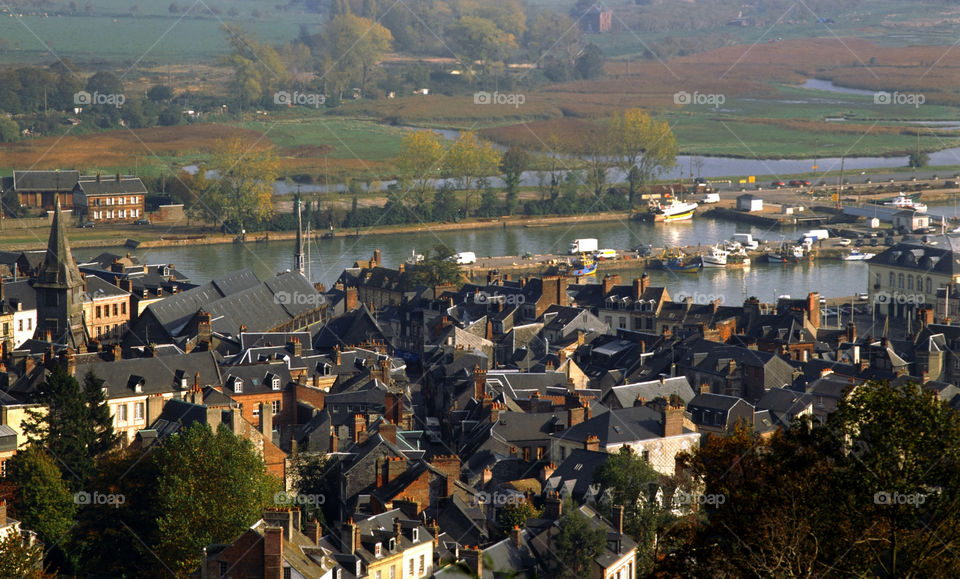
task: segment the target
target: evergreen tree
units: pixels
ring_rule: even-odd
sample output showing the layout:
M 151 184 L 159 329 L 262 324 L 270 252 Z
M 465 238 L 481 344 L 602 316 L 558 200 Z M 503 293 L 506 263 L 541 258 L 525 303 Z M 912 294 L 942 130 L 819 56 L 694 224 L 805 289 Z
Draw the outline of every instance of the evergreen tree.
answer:
M 602 553 L 606 545 L 606 531 L 604 527 L 593 525 L 589 519 L 572 504 L 568 502 L 564 507 L 564 512 L 559 522 L 560 530 L 556 537 L 554 545 L 554 554 L 561 565 L 557 570 L 563 578 L 576 579 L 592 576 L 593 560 Z
M 43 544 L 38 542 L 29 543 L 24 535 L 14 532 L 9 532 L 0 542 L 0 577 L 4 577 L 24 579 L 40 579 L 43 575 L 41 568 L 43 556 Z
M 8 460 L 7 480 L 15 486 L 14 497 L 14 504 L 16 508 L 16 518 L 21 521 L 22 527 L 36 532 L 42 541 L 50 548 L 64 541 L 73 524 L 76 508 L 76 503 L 73 495 L 66 484 L 54 458 L 36 444 L 31 444 Z

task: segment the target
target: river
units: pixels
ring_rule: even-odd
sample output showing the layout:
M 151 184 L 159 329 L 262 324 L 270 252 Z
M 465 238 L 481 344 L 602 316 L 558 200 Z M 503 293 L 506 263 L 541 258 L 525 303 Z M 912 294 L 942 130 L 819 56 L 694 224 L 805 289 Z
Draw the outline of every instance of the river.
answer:
M 359 259 L 369 259 L 375 249 L 380 249 L 384 266 L 396 267 L 414 251 L 425 253 L 438 243 L 443 243 L 457 251 L 474 251 L 478 257 L 564 252 L 573 238 L 597 237 L 602 248 L 627 249 L 646 242 L 656 247 L 703 244 L 705 250 L 711 243 L 730 238 L 734 232 L 748 233 L 765 240 L 796 239 L 800 234 L 796 228 L 768 230 L 723 220 L 698 218 L 693 221 L 667 224 L 650 224 L 635 222 L 608 222 L 524 228 L 490 229 L 399 234 L 367 234 L 359 237 L 317 241 L 311 246 L 310 278 L 330 287 L 342 271 Z M 674 300 L 686 294 L 701 304 L 719 297 L 725 303 L 741 303 L 746 297 L 756 296 L 767 302 L 782 293 L 800 297 L 810 291 L 819 291 L 826 297 L 848 296 L 866 290 L 867 267 L 864 263 L 825 261 L 814 264 L 790 265 L 756 264 L 745 270 L 705 270 L 697 274 L 649 270 L 653 283 L 666 286 Z M 172 263 L 196 284 L 248 266 L 263 279 L 292 266 L 293 241 L 277 241 L 266 243 L 208 245 L 146 249 L 135 253 L 141 260 L 151 264 Z M 80 259 L 92 257 L 105 249 L 76 248 L 73 253 Z M 620 273 L 625 283 L 643 272 L 639 269 Z M 121 254 L 130 250 L 122 248 L 107 248 Z

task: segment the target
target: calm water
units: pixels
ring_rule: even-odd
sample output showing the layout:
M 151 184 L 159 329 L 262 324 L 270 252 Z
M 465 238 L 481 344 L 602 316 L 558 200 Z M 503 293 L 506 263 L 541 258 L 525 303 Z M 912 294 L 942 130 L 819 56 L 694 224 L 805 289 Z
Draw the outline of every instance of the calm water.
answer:
M 565 252 L 571 240 L 583 237 L 597 237 L 601 248 L 627 249 L 642 243 L 649 243 L 656 247 L 702 244 L 704 248 L 713 243 L 730 238 L 734 232 L 750 233 L 763 240 L 797 239 L 800 231 L 794 228 L 766 230 L 730 222 L 701 218 L 691 222 L 653 225 L 634 222 L 612 222 L 528 228 L 491 229 L 382 235 L 373 234 L 315 242 L 311 248 L 310 275 L 313 282 L 324 282 L 329 287 L 342 271 L 359 259 L 369 259 L 377 247 L 381 250 L 384 266 L 395 267 L 409 257 L 412 250 L 425 254 L 439 242 L 459 251 L 474 251 L 478 257 Z M 675 299 L 682 295 L 692 295 L 697 303 L 721 297 L 726 303 L 740 303 L 745 297 L 756 296 L 767 302 L 776 295 L 789 294 L 795 297 L 815 290 L 828 297 L 851 295 L 866 290 L 866 264 L 853 262 L 823 262 L 818 264 L 784 265 L 756 264 L 745 270 L 705 270 L 699 274 L 676 273 L 659 270 L 649 270 L 653 283 L 666 286 Z M 248 266 L 263 278 L 292 267 L 293 241 L 263 243 L 158 248 L 134 252 L 140 259 L 149 263 L 172 263 L 195 282 L 201 282 Z M 73 252 L 80 259 L 95 255 L 104 249 L 78 249 Z M 635 271 L 620 272 L 626 282 L 642 273 L 639 268 Z M 117 253 L 126 253 L 126 248 L 110 248 Z

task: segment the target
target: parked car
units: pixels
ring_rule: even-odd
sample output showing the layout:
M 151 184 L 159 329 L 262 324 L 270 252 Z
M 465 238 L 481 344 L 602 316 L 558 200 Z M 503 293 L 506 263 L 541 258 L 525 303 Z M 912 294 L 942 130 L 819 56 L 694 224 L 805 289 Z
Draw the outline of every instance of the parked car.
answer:
M 807 180 L 799 179 L 795 179 L 788 182 L 791 187 L 802 187 L 811 185 L 811 181 Z
M 838 240 L 838 244 L 841 246 L 846 247 L 850 245 L 852 243 L 850 239 L 844 238 L 842 238 Z
M 86 221 L 88 222 L 84 222 L 81 226 L 83 228 L 94 228 L 95 226 L 94 222 L 90 221 Z
M 879 246 L 879 239 L 875 237 L 874 237 L 870 239 L 870 246 L 874 247 Z
M 781 180 L 775 180 L 771 182 L 771 186 L 774 187 L 783 187 L 785 186 L 785 182 Z
M 652 253 L 652 247 L 648 244 L 642 244 L 632 249 L 637 253 L 637 257 L 649 257 Z
M 602 249 L 594 252 L 594 258 L 598 260 L 608 260 L 617 258 L 617 254 L 616 250 L 612 249 Z
M 139 219 L 135 221 L 134 220 L 134 225 L 139 226 L 143 226 L 150 225 L 150 221 L 146 219 Z

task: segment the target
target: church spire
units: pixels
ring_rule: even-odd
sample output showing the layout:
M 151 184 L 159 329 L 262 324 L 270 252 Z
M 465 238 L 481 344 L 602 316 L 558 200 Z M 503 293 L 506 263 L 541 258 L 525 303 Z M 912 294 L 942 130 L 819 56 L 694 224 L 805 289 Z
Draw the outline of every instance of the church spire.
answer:
M 297 219 L 297 230 L 294 261 L 295 270 L 302 274 L 305 274 L 305 264 L 303 248 L 302 231 L 301 198 L 298 193 L 295 204 Z
M 44 262 L 40 266 L 33 287 L 37 294 L 37 322 L 34 338 L 62 346 L 67 346 L 81 352 L 86 351 L 87 335 L 83 319 L 83 293 L 85 289 L 85 282 L 73 258 L 67 237 L 59 197 L 56 196 L 54 214 Z

